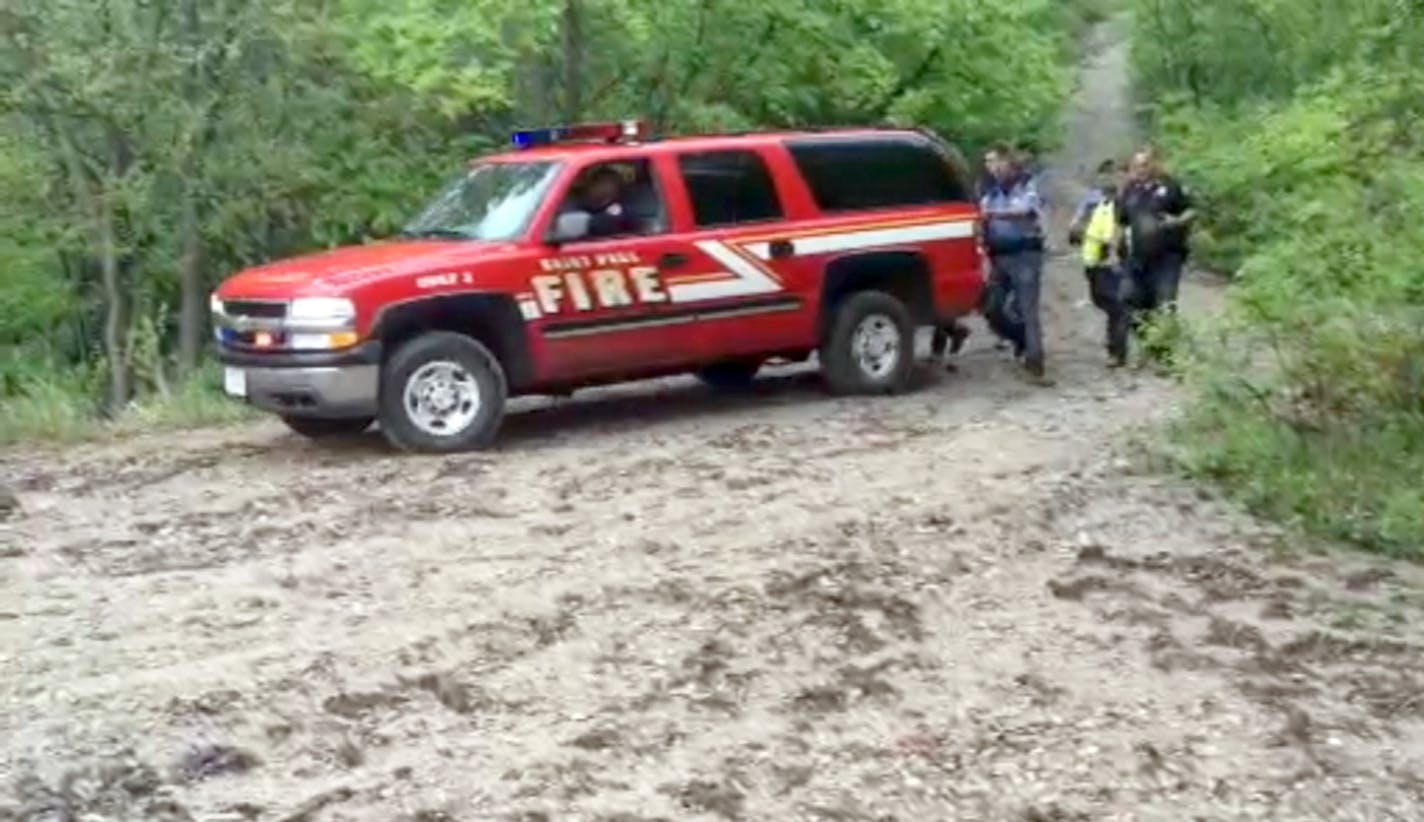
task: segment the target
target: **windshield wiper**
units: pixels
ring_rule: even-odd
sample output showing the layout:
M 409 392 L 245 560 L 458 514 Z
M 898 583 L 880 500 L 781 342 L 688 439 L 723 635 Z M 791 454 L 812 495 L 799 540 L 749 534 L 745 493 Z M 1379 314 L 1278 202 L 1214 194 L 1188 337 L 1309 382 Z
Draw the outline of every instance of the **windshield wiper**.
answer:
M 417 230 L 402 230 L 399 236 L 409 238 L 431 238 L 472 240 L 476 238 L 469 234 L 456 229 L 444 228 L 432 228 Z

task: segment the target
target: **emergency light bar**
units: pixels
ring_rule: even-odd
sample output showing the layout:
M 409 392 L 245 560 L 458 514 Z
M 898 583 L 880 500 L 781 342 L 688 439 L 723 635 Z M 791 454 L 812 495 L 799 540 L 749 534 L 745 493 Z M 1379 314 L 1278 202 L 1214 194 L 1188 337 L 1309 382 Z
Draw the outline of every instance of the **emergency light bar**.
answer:
M 633 120 L 618 122 L 594 123 L 521 130 L 512 133 L 512 143 L 517 150 L 569 142 L 601 142 L 614 143 L 622 141 L 634 142 L 640 140 L 645 132 L 644 122 Z

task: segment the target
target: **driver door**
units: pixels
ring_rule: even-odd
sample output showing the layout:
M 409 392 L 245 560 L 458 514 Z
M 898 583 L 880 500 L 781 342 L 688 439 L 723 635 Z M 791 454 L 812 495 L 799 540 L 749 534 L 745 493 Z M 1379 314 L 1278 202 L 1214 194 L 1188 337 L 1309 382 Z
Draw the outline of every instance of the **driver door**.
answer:
M 671 307 L 665 279 L 687 265 L 695 253 L 689 241 L 673 236 L 661 170 L 651 157 L 634 155 L 590 163 L 580 170 L 562 197 L 549 228 L 553 232 L 562 213 L 588 210 L 583 187 L 600 169 L 615 168 L 623 182 L 616 202 L 626 224 L 608 235 L 575 237 L 543 246 L 530 287 L 539 316 L 536 324 L 549 380 L 576 382 L 588 379 L 627 377 L 693 362 L 697 355 L 695 328 L 691 315 L 681 316 Z

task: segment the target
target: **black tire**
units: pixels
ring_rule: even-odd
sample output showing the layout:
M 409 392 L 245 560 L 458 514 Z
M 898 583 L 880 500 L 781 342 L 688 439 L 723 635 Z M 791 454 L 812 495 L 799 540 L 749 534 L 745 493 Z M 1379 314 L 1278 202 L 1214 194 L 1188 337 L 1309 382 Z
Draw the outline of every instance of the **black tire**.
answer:
M 878 291 L 863 291 L 848 296 L 835 308 L 827 336 L 820 350 L 820 360 L 823 373 L 832 391 L 837 394 L 883 394 L 900 392 L 908 386 L 914 362 L 914 326 L 909 311 L 901 301 L 886 293 Z M 895 360 L 880 374 L 862 365 L 856 355 L 854 337 L 857 328 L 862 322 L 877 316 L 888 322 L 885 328 L 894 330 L 898 335 Z
M 374 421 L 374 417 L 344 418 L 325 418 L 290 416 L 283 416 L 282 420 L 292 431 L 304 437 L 317 440 L 358 436 L 366 431 Z
M 450 453 L 486 447 L 494 441 L 502 422 L 508 393 L 507 381 L 503 368 L 487 347 L 472 338 L 452 332 L 427 332 L 400 345 L 389 357 L 382 368 L 379 404 L 381 429 L 390 443 L 403 450 L 428 453 Z M 407 384 L 427 366 L 436 367 L 440 363 L 452 364 L 464 375 L 455 382 L 473 384 L 477 404 L 470 419 L 446 431 L 439 430 L 438 426 L 420 423 L 418 412 L 406 405 Z M 466 398 L 456 403 L 457 407 L 470 399 Z
M 716 363 L 699 369 L 696 373 L 697 378 L 710 387 L 720 390 L 741 390 L 750 387 L 763 365 L 763 360 L 738 360 Z

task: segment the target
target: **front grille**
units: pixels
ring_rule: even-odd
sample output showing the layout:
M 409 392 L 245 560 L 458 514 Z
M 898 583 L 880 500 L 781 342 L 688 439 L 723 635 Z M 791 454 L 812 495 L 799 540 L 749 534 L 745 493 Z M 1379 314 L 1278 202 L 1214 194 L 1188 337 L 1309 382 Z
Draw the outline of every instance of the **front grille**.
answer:
M 228 328 L 219 328 L 217 335 L 218 342 L 226 347 L 259 350 L 272 350 L 284 347 L 288 341 L 288 335 L 280 332 L 240 331 Z M 264 344 L 259 345 L 259 338 L 264 339 Z
M 232 317 L 267 319 L 281 319 L 285 317 L 287 312 L 287 304 L 283 302 L 244 300 L 229 300 L 223 302 L 223 311 L 227 316 Z

